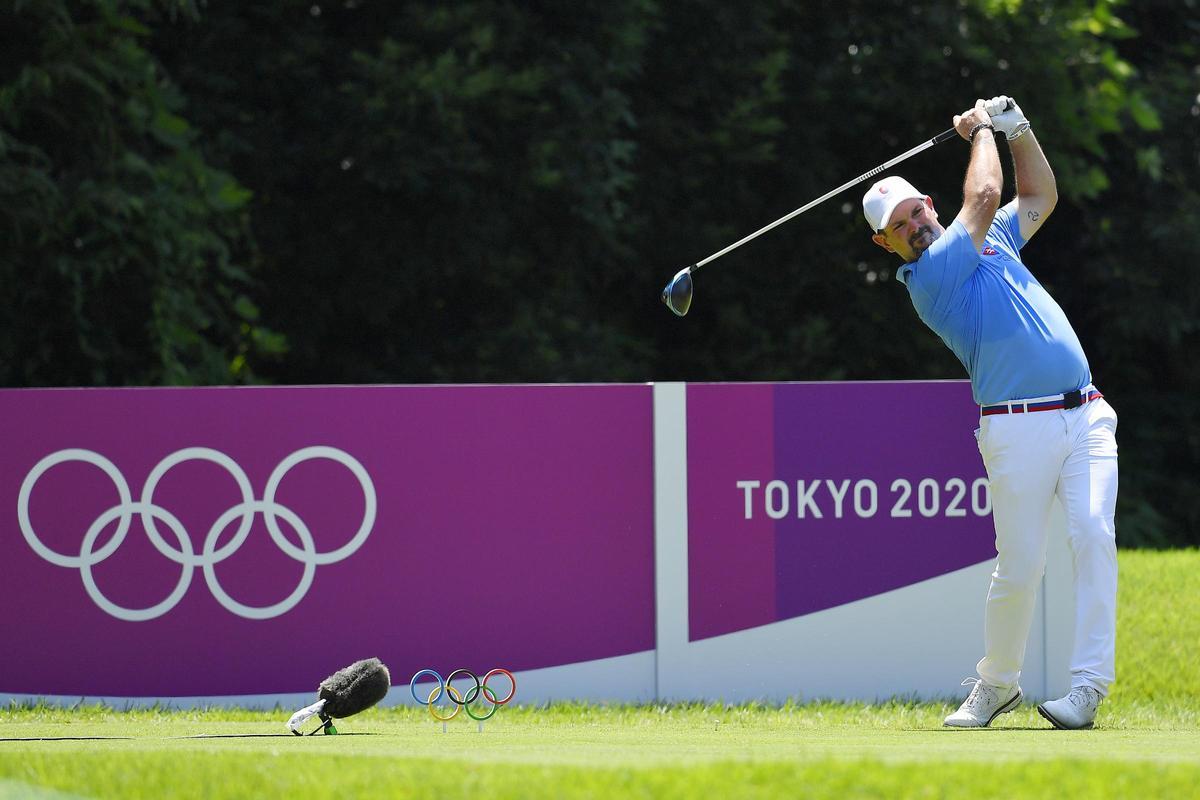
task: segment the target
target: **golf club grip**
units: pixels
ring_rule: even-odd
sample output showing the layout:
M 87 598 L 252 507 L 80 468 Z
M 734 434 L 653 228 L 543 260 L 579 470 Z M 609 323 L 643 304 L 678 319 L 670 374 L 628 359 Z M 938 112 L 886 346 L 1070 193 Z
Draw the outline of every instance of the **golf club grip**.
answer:
M 953 138 L 957 135 L 956 129 L 952 127 L 935 136 L 931 141 L 936 145 Z M 1015 104 L 1013 100 L 1009 98 L 1005 105 L 1004 111 L 1011 110 Z
M 957 135 L 956 129 L 952 127 L 935 136 L 931 141 L 936 145 L 953 138 Z

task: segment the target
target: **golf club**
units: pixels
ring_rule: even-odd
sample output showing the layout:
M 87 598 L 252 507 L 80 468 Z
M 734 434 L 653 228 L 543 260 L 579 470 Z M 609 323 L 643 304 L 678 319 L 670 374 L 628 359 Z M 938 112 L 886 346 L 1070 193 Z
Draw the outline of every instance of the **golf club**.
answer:
M 935 145 L 955 137 L 956 133 L 955 128 L 950 128 L 929 140 L 882 164 L 803 206 L 693 265 L 680 270 L 665 287 L 661 296 L 663 301 L 672 312 L 679 316 L 684 316 L 688 311 L 692 302 L 693 286 L 692 274 L 701 267 L 797 216 L 848 188 L 877 175 L 887 169 Z

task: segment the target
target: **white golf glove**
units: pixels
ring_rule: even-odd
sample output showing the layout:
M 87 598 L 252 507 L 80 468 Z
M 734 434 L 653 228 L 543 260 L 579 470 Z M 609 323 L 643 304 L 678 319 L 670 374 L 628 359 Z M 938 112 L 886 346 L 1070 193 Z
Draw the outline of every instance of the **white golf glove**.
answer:
M 1004 95 L 986 100 L 984 104 L 987 111 L 996 130 L 1002 132 L 1008 141 L 1018 138 L 1030 129 L 1030 123 L 1014 100 Z

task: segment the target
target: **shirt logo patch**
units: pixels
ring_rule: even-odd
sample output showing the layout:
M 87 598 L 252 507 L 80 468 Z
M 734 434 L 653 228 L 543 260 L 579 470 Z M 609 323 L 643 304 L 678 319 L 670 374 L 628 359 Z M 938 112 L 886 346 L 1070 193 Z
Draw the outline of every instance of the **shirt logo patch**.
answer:
M 986 246 L 981 250 L 982 254 L 986 256 L 990 256 L 997 255 L 998 251 L 994 248 L 990 246 Z

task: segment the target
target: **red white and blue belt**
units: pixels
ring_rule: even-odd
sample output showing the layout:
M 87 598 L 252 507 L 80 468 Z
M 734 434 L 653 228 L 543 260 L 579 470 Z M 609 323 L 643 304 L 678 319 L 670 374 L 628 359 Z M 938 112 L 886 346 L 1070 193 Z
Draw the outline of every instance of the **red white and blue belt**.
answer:
M 1002 414 L 1017 414 L 1051 410 L 1074 409 L 1104 396 L 1093 386 L 1089 385 L 1083 389 L 1065 393 L 1066 394 L 1009 401 L 1004 403 L 981 406 L 981 416 L 988 416 Z

